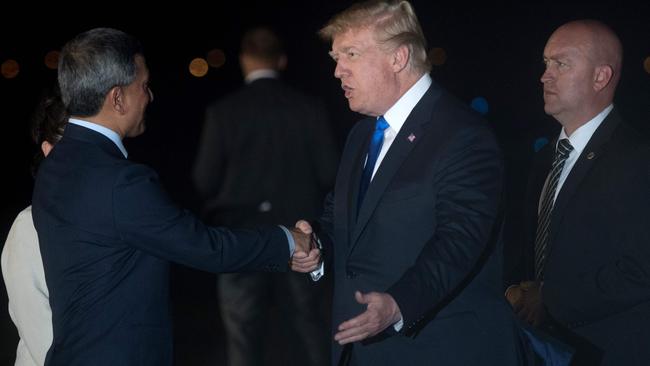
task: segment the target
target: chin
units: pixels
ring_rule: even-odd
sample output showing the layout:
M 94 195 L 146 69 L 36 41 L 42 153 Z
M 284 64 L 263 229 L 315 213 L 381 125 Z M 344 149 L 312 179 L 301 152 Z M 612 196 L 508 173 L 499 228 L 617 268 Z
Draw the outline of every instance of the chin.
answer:
M 548 104 L 545 104 L 544 107 L 544 112 L 549 115 L 553 115 L 554 111 L 552 107 Z

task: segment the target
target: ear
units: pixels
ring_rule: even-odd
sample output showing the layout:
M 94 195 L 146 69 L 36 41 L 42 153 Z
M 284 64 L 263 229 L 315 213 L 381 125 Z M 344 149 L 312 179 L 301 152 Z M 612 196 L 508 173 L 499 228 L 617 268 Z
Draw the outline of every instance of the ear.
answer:
M 121 115 L 124 115 L 127 111 L 126 101 L 123 88 L 119 86 L 115 86 L 109 91 L 108 96 L 108 100 L 110 104 L 111 109 L 115 111 Z
M 600 91 L 604 89 L 608 85 L 612 79 L 613 73 L 613 68 L 609 65 L 600 65 L 595 68 L 594 75 L 594 80 L 593 87 L 595 91 Z
M 410 50 L 406 45 L 402 45 L 397 48 L 393 53 L 392 64 L 393 71 L 397 73 L 405 69 L 408 64 L 410 56 Z

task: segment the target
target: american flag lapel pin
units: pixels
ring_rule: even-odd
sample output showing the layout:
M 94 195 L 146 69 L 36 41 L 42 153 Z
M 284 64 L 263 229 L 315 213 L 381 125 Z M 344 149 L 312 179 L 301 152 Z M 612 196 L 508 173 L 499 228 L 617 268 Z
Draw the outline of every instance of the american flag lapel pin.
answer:
M 416 137 L 412 132 L 407 138 L 411 143 L 415 141 L 414 140 L 416 139 Z

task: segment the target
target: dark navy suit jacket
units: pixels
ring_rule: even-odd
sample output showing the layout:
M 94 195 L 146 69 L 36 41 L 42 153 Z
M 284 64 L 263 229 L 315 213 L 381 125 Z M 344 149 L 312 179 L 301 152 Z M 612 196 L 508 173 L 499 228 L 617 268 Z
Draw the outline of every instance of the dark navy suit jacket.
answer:
M 192 215 L 174 205 L 162 189 L 157 176 L 149 167 L 128 161 L 111 140 L 92 130 L 69 123 L 62 138 L 39 169 L 33 195 L 33 216 L 39 239 L 52 310 L 54 337 L 45 365 L 170 365 L 172 361 L 172 335 L 169 302 L 169 260 L 207 271 L 222 272 L 251 270 L 280 271 L 286 269 L 289 253 L 286 236 L 278 226 L 260 230 L 237 231 L 205 226 Z
M 325 213 L 320 222 L 322 236 L 333 252 L 335 287 L 333 305 L 333 327 L 364 312 L 366 307 L 355 302 L 354 292 L 389 292 L 400 307 L 404 322 L 404 329 L 396 335 L 392 328 L 363 342 L 354 343 L 351 354 L 352 365 L 516 365 L 520 362 L 519 333 L 511 312 L 502 295 L 500 249 L 490 245 L 497 219 L 503 180 L 503 165 L 500 151 L 487 123 L 434 83 L 417 104 L 403 125 L 375 174 L 361 206 L 357 208 L 359 185 L 366 153 L 375 122 L 373 117 L 358 122 L 348 136 L 338 173 L 334 193 L 328 196 Z M 333 343 L 333 362 L 338 362 L 345 353 L 338 343 Z
M 650 365 L 650 348 L 646 345 L 650 336 L 650 214 L 650 147 L 649 140 L 623 121 L 618 111 L 614 108 L 594 133 L 566 179 L 557 196 L 550 223 L 544 283 L 542 290 L 543 302 L 550 316 L 546 329 L 576 350 L 572 365 Z M 552 142 L 538 153 L 532 167 L 526 202 L 526 240 L 515 255 L 520 266 L 513 271 L 513 280 L 531 280 L 534 276 L 534 238 L 537 224 L 539 199 L 551 165 L 556 144 Z

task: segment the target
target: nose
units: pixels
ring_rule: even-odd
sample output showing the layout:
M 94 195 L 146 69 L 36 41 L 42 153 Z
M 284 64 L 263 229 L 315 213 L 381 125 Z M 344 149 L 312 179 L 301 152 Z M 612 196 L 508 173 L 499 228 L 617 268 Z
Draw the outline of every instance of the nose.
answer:
M 345 75 L 347 72 L 345 67 L 343 63 L 339 60 L 340 61 L 337 61 L 334 73 L 335 78 L 342 79 Z
M 552 80 L 554 76 L 550 68 L 548 67 L 546 67 L 540 79 L 540 81 L 544 84 Z

